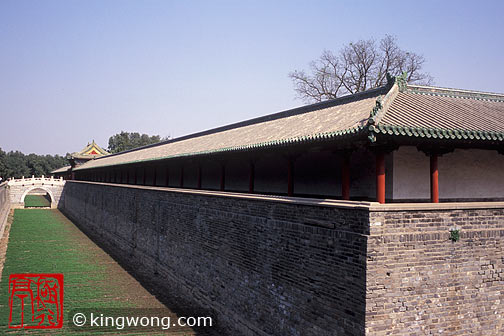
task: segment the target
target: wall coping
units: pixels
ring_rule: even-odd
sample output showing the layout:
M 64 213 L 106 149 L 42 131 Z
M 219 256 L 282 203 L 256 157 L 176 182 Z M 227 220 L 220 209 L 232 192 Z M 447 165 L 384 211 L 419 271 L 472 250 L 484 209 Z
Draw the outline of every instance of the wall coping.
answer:
M 462 210 L 467 209 L 499 209 L 504 208 L 504 202 L 458 202 L 436 203 L 399 203 L 381 204 L 377 202 L 353 201 L 296 197 L 256 194 L 202 190 L 167 187 L 134 185 L 99 182 L 68 180 L 65 182 L 101 185 L 115 187 L 172 192 L 176 192 L 189 194 L 241 199 L 261 201 L 267 201 L 292 204 L 316 206 L 367 210 L 373 212 L 410 211 Z
M 372 204 L 368 210 L 375 212 L 400 211 L 426 211 L 433 210 L 431 211 L 444 210 L 456 210 L 479 209 L 500 209 L 504 208 L 504 202 L 500 201 L 492 202 L 457 202 L 435 203 L 406 203 Z
M 316 206 L 328 207 L 345 208 L 362 209 L 366 210 L 375 202 L 355 201 L 349 201 L 329 199 L 304 198 L 300 197 L 276 196 L 270 195 L 229 192 L 205 190 L 189 189 L 167 187 L 120 184 L 101 182 L 67 180 L 70 183 L 80 183 L 102 185 L 116 187 L 140 189 L 182 193 L 198 195 L 212 196 L 250 200 L 263 201 L 267 201 L 292 204 Z

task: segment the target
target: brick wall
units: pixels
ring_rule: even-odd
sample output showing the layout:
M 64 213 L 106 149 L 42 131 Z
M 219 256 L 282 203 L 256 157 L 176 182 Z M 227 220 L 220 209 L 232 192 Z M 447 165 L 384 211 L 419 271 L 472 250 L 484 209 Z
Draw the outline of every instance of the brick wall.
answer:
M 122 186 L 74 181 L 66 184 L 64 210 L 82 229 L 138 274 L 152 278 L 160 292 L 169 296 L 181 295 L 192 300 L 188 304 L 212 308 L 218 316 L 219 324 L 228 328 L 231 335 L 468 335 L 504 335 L 504 203 L 404 204 L 399 205 L 349 202 L 322 203 L 315 200 L 256 196 L 135 186 Z M 449 228 L 460 227 L 460 241 L 450 241 Z
M 7 182 L 5 182 L 0 184 L 0 237 L 2 237 L 5 226 L 10 208 L 10 197 Z
M 370 213 L 370 235 L 368 244 L 366 328 L 368 335 L 467 335 L 471 334 L 486 335 L 504 335 L 504 208 L 487 209 L 380 211 Z M 460 241 L 451 242 L 449 229 L 454 226 L 460 227 Z
M 69 181 L 65 187 L 64 212 L 87 233 L 141 276 L 150 276 L 157 285 L 157 290 L 169 296 L 181 295 L 192 300 L 191 304 L 214 309 L 219 325 L 227 328 L 232 335 L 360 335 L 364 333 L 366 257 L 368 226 L 368 210 L 364 208 L 327 206 L 314 200 L 304 204 L 284 201 L 280 198 L 249 198 L 237 196 L 219 196 L 215 193 L 183 191 L 150 187 L 140 187 Z

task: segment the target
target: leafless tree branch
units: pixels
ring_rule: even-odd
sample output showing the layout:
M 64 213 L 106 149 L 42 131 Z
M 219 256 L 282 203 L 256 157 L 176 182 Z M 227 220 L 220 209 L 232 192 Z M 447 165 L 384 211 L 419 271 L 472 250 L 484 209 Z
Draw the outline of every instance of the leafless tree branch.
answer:
M 403 50 L 398 47 L 395 37 L 387 35 L 377 43 L 374 39 L 362 40 L 344 46 L 337 55 L 326 49 L 318 59 L 310 63 L 310 70 L 308 74 L 304 71 L 293 71 L 289 75 L 293 82 L 297 97 L 307 102 L 318 102 L 339 97 L 343 95 L 350 94 L 385 85 L 387 80 L 387 73 L 396 76 L 406 71 L 408 75 L 408 82 L 420 84 L 432 84 L 433 78 L 427 73 L 421 71 L 426 59 L 421 55 Z

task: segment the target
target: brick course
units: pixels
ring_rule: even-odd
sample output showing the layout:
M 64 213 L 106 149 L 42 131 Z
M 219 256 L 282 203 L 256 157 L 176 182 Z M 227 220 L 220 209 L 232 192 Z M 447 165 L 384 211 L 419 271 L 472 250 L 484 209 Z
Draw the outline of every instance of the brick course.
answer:
M 369 335 L 500 335 L 504 334 L 503 316 L 504 312 L 504 253 L 502 239 L 504 235 L 504 209 L 469 209 L 465 210 L 370 212 L 371 227 L 368 244 L 366 330 Z M 455 226 L 460 227 L 460 240 L 456 242 L 450 240 L 450 228 Z

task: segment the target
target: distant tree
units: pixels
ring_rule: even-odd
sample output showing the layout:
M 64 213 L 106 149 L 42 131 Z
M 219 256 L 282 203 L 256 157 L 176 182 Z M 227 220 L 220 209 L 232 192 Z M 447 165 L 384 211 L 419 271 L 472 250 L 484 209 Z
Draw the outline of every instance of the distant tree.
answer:
M 150 136 L 146 134 L 142 134 L 135 132 L 133 133 L 122 131 L 121 132 L 110 137 L 109 140 L 108 151 L 112 153 L 116 153 L 140 147 L 148 145 L 153 144 L 169 139 L 169 137 L 163 138 L 157 135 Z
M 432 83 L 432 77 L 421 70 L 426 60 L 421 55 L 403 50 L 398 47 L 395 37 L 387 35 L 377 43 L 374 39 L 362 40 L 346 45 L 336 54 L 326 49 L 318 60 L 310 62 L 310 70 L 308 74 L 304 71 L 295 70 L 288 75 L 293 82 L 297 97 L 306 102 L 318 102 L 339 97 L 346 94 L 352 94 L 385 85 L 387 81 L 387 73 L 394 76 L 407 72 L 407 81 L 411 83 L 428 84 Z
M 12 151 L 5 153 L 0 147 L 0 176 L 4 179 L 12 177 L 19 178 L 23 176 L 28 177 L 33 175 L 38 176 L 44 175 L 49 176 L 52 170 L 68 165 L 68 161 L 63 156 L 57 155 L 54 156 L 50 155 L 42 155 L 32 154 L 26 155 L 19 151 Z
M 6 171 L 6 167 L 4 162 L 6 154 L 0 147 L 0 177 L 2 177 L 4 181 L 5 180 L 7 179 Z
M 22 152 L 18 151 L 11 151 L 6 154 L 3 161 L 4 161 L 5 170 L 4 175 L 7 177 L 14 177 L 19 178 L 23 176 L 30 177 L 30 170 L 26 164 L 26 157 Z

